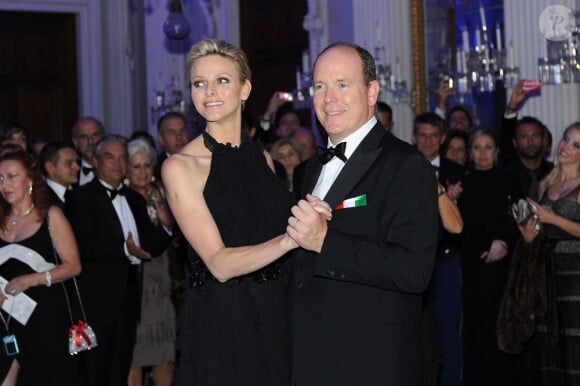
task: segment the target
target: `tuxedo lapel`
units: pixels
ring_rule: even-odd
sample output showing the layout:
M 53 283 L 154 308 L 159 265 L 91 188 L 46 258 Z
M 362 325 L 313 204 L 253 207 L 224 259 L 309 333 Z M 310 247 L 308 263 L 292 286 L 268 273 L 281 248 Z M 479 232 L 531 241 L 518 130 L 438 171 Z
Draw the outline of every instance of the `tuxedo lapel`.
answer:
M 124 239 L 126 237 L 123 233 L 121 222 L 117 214 L 107 191 L 105 187 L 101 184 L 97 178 L 94 178 L 90 183 L 96 194 L 95 195 L 97 200 L 98 207 L 101 207 L 100 215 L 106 218 L 107 223 L 112 224 L 112 229 L 117 235 Z
M 342 201 L 346 198 L 348 193 L 352 190 L 360 179 L 365 175 L 367 171 L 381 152 L 381 147 L 378 146 L 385 133 L 381 125 L 377 124 L 373 128 L 363 140 L 349 159 L 334 182 L 324 199 L 333 209 Z

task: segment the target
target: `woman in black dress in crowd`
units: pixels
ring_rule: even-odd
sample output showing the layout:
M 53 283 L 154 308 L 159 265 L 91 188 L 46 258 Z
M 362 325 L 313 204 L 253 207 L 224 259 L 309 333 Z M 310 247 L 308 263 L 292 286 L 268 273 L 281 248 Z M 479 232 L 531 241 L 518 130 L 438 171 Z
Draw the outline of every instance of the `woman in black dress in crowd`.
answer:
M 283 257 L 298 245 L 285 233 L 293 197 L 286 187 L 274 174 L 272 160 L 259 143 L 243 136 L 241 126 L 241 110 L 251 91 L 250 72 L 245 54 L 237 48 L 223 41 L 205 40 L 194 44 L 188 56 L 191 96 L 197 111 L 208 121 L 205 132 L 191 142 L 178 154 L 172 156 L 163 163 L 162 175 L 166 188 L 168 201 L 181 230 L 192 248 L 189 258 L 190 278 L 180 318 L 177 344 L 180 355 L 175 376 L 175 385 L 229 386 L 282 386 L 290 384 L 290 363 L 288 355 L 287 294 L 288 275 Z
M 472 170 L 463 180 L 463 192 L 458 202 L 464 222 L 460 251 L 462 271 L 463 301 L 463 386 L 482 385 L 512 385 L 513 363 L 509 356 L 499 351 L 496 341 L 496 321 L 508 274 L 511 248 L 518 234 L 518 229 L 511 215 L 511 204 L 520 198 L 518 185 L 501 170 L 496 167 L 496 158 L 499 151 L 494 137 L 490 132 L 478 131 L 470 135 L 469 148 Z
M 3 311 L 0 337 L 15 335 L 19 352 L 9 356 L 0 342 L 0 378 L 7 384 L 14 384 L 18 367 L 18 385 L 79 386 L 76 368 L 68 351 L 68 329 L 70 322 L 63 287 L 58 283 L 79 274 L 81 269 L 76 241 L 69 223 L 60 209 L 55 206 L 49 207 L 47 188 L 31 155 L 20 149 L 2 154 L 0 160 L 0 275 L 8 281 L 0 295 L 0 302 L 4 302 L 23 292 L 38 303 L 25 326 Z M 59 263 L 55 265 L 55 250 L 59 257 Z M 10 376 L 5 378 L 10 367 Z
M 537 324 L 535 343 L 541 376 L 536 377 L 537 384 L 555 386 L 565 386 L 580 385 L 580 205 L 580 121 L 572 124 L 565 130 L 557 148 L 556 168 L 540 183 L 539 193 L 542 198 L 540 204 L 530 201 L 537 215 L 521 228 L 523 239 L 530 244 L 539 235 L 543 236 L 544 250 L 543 254 L 547 260 L 547 285 L 548 305 L 546 315 Z

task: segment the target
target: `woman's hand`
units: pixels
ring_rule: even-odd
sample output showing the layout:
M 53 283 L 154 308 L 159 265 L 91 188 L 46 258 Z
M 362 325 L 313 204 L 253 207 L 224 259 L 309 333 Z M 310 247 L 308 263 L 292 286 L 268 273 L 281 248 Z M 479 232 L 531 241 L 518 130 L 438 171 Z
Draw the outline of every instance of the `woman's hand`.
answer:
M 4 300 L 6 297 L 6 295 L 15 296 L 22 292 L 24 292 L 31 287 L 41 284 L 38 279 L 38 273 L 33 273 L 31 274 L 27 274 L 15 277 L 7 283 L 4 289 Z
M 541 225 L 538 219 L 538 216 L 534 214 L 531 218 L 522 225 L 518 225 L 521 234 L 524 241 L 528 243 L 531 243 L 539 233 L 541 229 Z
M 166 229 L 171 230 L 174 224 L 174 219 L 171 213 L 165 200 L 163 199 L 159 199 L 154 201 L 154 207 L 157 213 L 158 218 L 161 223 Z
M 558 217 L 553 211 L 551 207 L 543 206 L 532 200 L 528 198 L 528 202 L 531 206 L 534 213 L 537 218 L 538 222 L 542 223 L 551 224 L 555 224 L 556 218 Z
M 332 209 L 328 203 L 322 200 L 316 196 L 309 194 L 307 194 L 306 197 L 307 201 L 311 204 L 316 211 L 321 214 L 324 215 L 327 221 L 331 221 L 332 219 Z
M 508 246 L 506 242 L 502 240 L 493 240 L 489 251 L 484 252 L 480 257 L 484 259 L 485 263 L 491 263 L 496 262 L 504 258 L 507 254 L 508 250 Z

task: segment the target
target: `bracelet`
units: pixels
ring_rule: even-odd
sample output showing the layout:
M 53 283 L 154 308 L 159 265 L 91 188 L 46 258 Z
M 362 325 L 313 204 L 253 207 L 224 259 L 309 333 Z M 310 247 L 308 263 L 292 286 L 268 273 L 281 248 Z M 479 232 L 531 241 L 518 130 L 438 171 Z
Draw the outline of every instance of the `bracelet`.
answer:
M 45 277 L 46 287 L 51 287 L 52 283 L 52 278 L 51 274 L 49 270 L 48 270 L 46 271 L 45 272 Z

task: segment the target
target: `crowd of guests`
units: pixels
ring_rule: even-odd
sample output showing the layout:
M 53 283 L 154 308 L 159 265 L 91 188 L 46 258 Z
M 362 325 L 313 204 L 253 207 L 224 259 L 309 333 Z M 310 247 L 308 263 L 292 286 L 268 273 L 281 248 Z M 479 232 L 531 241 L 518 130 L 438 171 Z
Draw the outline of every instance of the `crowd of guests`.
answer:
M 1 201 L 0 252 L 5 251 L 0 270 L 7 282 L 0 297 L 4 301 L 25 292 L 38 303 L 25 325 L 15 320 L 8 312 L 3 314 L 6 336 L 15 336 L 17 340 L 16 353 L 0 355 L 2 385 L 142 385 L 147 374 L 155 385 L 172 385 L 175 357 L 176 309 L 179 305 L 179 283 L 185 276 L 185 258 L 173 217 L 166 203 L 164 190 L 160 177 L 154 177 L 157 161 L 179 151 L 189 141 L 186 116 L 171 112 L 158 121 L 158 139 L 165 151 L 157 155 L 155 140 L 147 133 L 134 133 L 130 140 L 122 136 L 106 133 L 103 123 L 93 117 L 83 117 L 74 124 L 70 141 L 55 141 L 44 144 L 37 154 L 29 144 L 30 138 L 26 129 L 19 125 L 4 125 L 0 145 L 0 187 Z M 88 322 L 96 333 L 98 348 L 71 357 L 68 353 L 68 328 L 72 324 L 66 308 L 72 308 L 73 318 L 82 318 L 73 287 L 57 284 L 77 276 L 81 300 Z
M 577 212 L 580 208 L 580 152 L 573 138 L 580 134 L 578 121 L 569 126 L 556 146 L 553 163 L 548 160 L 552 144 L 548 128 L 536 117 L 517 118 L 517 112 L 528 96 L 520 81 L 508 100 L 501 127 L 490 130 L 476 129 L 468 110 L 459 105 L 445 112 L 445 85 L 440 86 L 441 102 L 433 113 L 424 113 L 415 118 L 413 138 L 418 150 L 433 164 L 440 185 L 447 187 L 446 192 L 458 205 L 463 221 L 463 230 L 458 236 L 444 232 L 440 240 L 431 287 L 425 294 L 425 308 L 434 303 L 438 329 L 435 333 L 439 339 L 424 360 L 441 359 L 440 370 L 432 373 L 438 383 L 444 385 L 487 385 L 492 384 L 515 385 L 572 385 L 580 382 L 577 330 L 579 326 L 577 290 L 578 277 L 574 267 L 580 251 L 577 247 L 579 226 Z M 531 215 L 524 222 L 516 223 L 512 208 L 521 199 L 525 199 Z M 555 245 L 560 245 L 559 253 L 554 252 Z
M 6 385 L 142 385 L 147 374 L 157 386 L 189 383 L 193 377 L 203 384 L 286 384 L 291 372 L 287 343 L 286 294 L 292 262 L 287 253 L 303 245 L 291 237 L 306 216 L 332 216 L 327 203 L 310 195 L 308 209 L 292 205 L 304 197 L 303 184 L 309 159 L 317 154 L 313 130 L 306 127 L 284 93 L 276 90 L 259 120 L 241 108 L 251 92 L 250 71 L 243 53 L 232 46 L 206 41 L 195 44 L 188 58 L 193 101 L 199 114 L 207 121 L 206 131 L 190 142 L 186 116 L 172 112 L 159 118 L 157 142 L 148 132 L 136 131 L 130 138 L 108 133 L 96 117 L 82 117 L 73 126 L 71 139 L 32 146 L 28 132 L 23 126 L 2 124 L 0 136 L 0 274 L 5 280 L 0 296 L 2 303 L 25 291 L 38 305 L 24 325 L 1 310 L 5 338 L 18 339 L 17 352 L 0 354 L 0 377 Z M 553 163 L 548 160 L 552 145 L 549 129 L 537 118 L 516 116 L 528 96 L 521 82 L 513 89 L 500 127 L 493 130 L 477 129 L 467 108 L 445 105 L 451 91 L 440 85 L 437 110 L 414 117 L 413 146 L 431 164 L 438 187 L 439 227 L 436 257 L 429 287 L 422 295 L 424 385 L 580 385 L 580 291 L 580 122 L 570 124 L 557 144 Z M 76 276 L 87 318 L 97 334 L 98 348 L 72 357 L 67 352 L 68 317 L 62 283 Z M 371 105 L 379 125 L 393 137 L 393 111 L 384 101 Z M 205 99 L 220 87 L 230 87 L 223 102 L 228 114 L 218 117 Z M 521 199 L 526 200 L 531 216 L 517 224 L 511 208 Z M 178 314 L 183 328 L 176 348 Z M 185 366 L 175 367 L 177 351 Z M 183 247 L 190 249 L 187 264 Z M 189 289 L 181 297 L 184 282 Z M 165 150 L 157 155 L 157 144 Z

